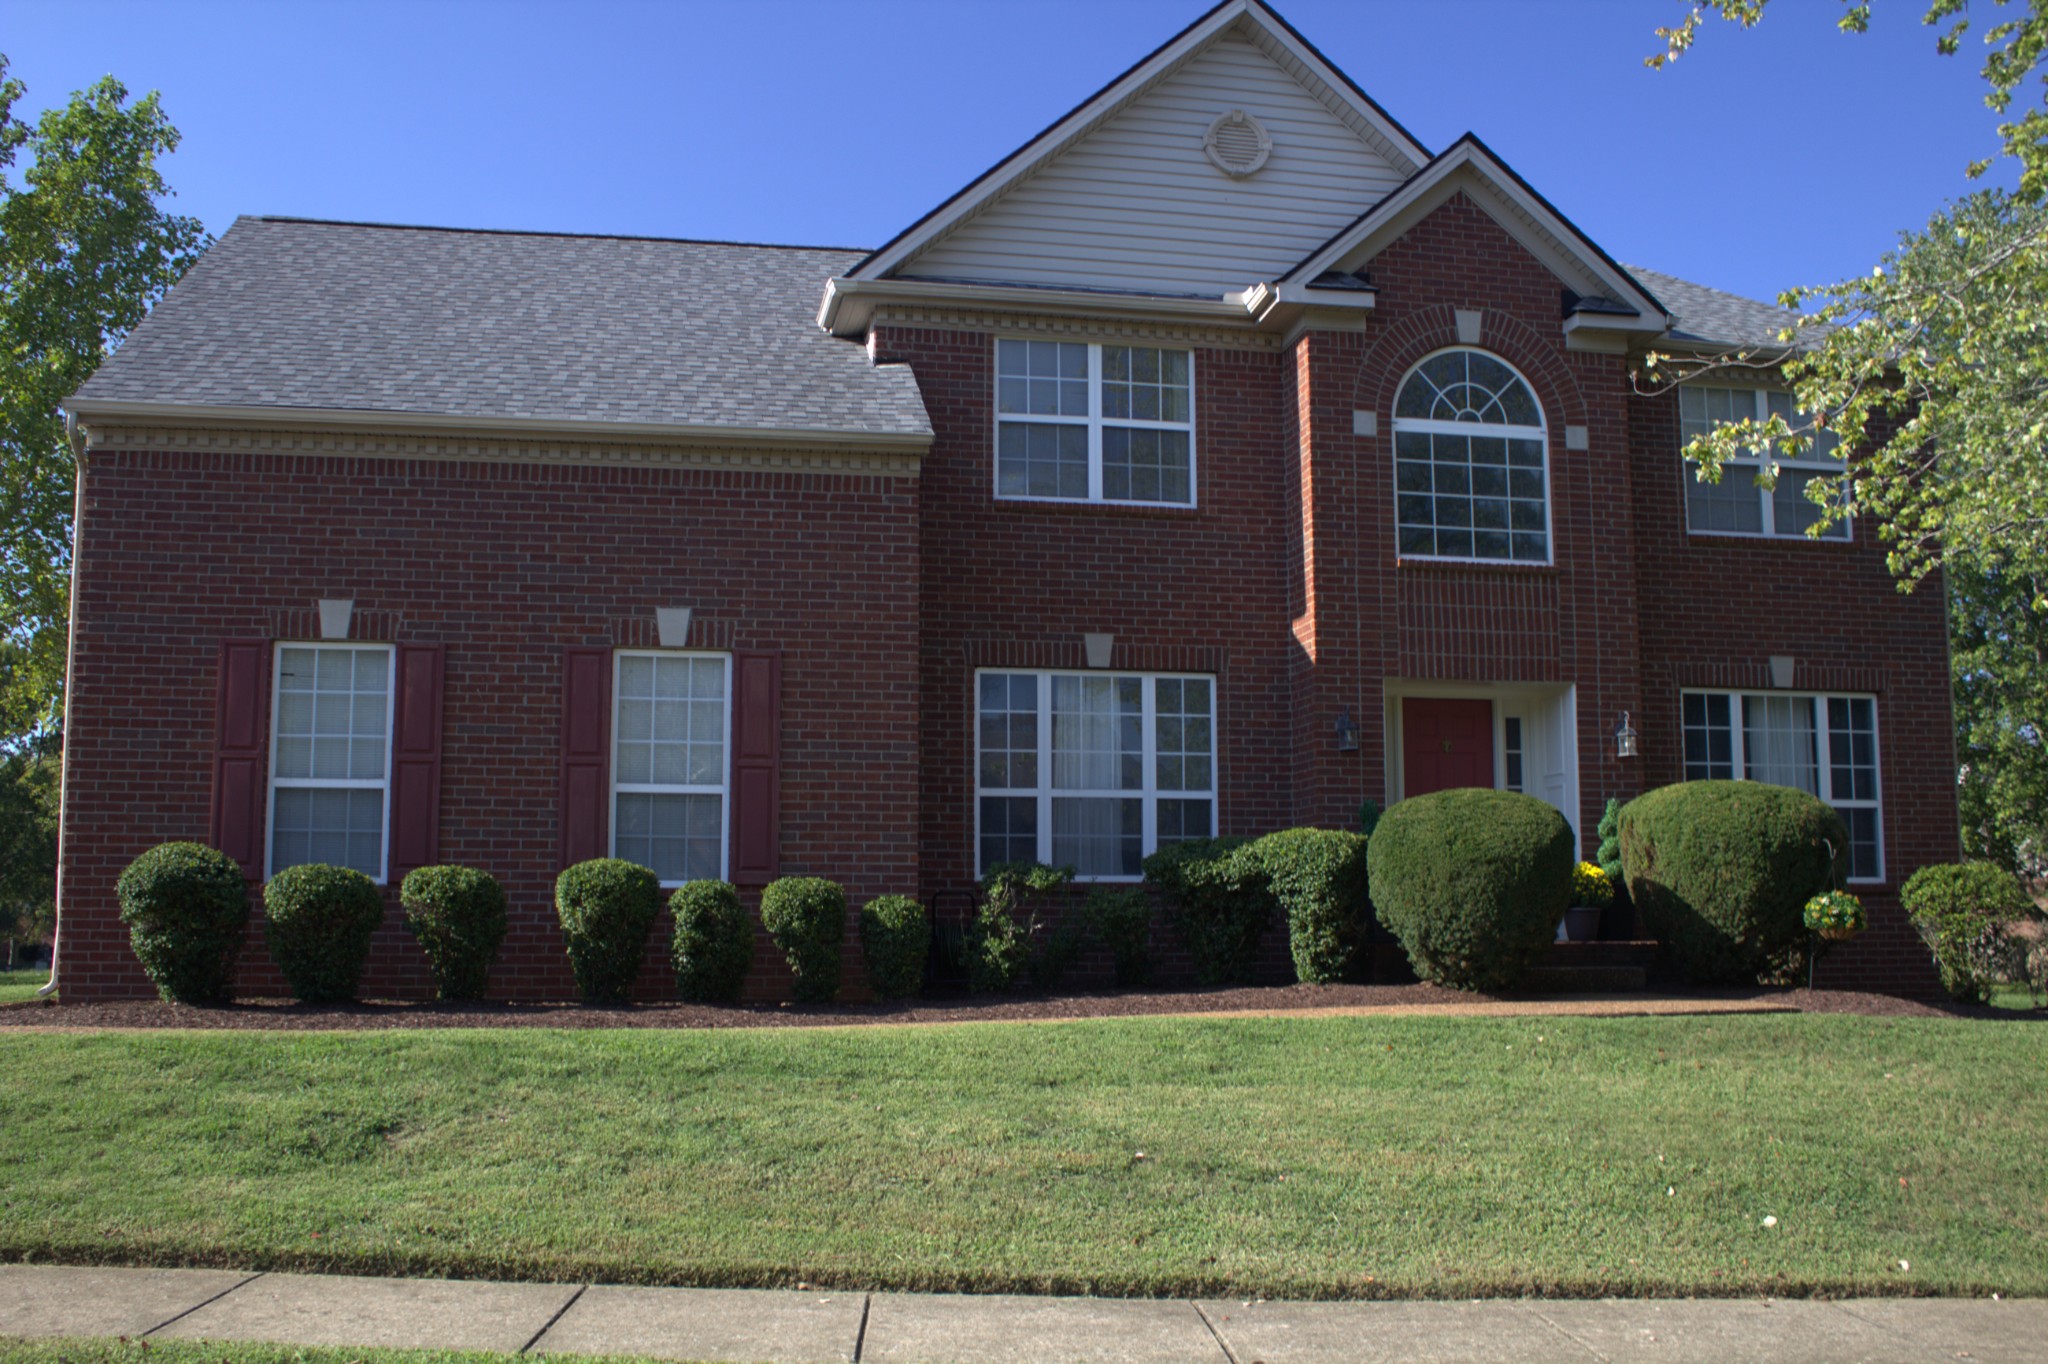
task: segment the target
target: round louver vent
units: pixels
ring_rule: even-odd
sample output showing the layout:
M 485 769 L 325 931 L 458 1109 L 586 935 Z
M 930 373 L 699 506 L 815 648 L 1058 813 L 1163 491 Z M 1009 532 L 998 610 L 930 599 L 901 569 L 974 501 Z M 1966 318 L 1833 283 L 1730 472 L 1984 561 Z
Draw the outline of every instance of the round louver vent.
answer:
M 1233 110 L 1216 117 L 1204 136 L 1204 152 L 1216 167 L 1233 178 L 1247 177 L 1261 169 L 1271 155 L 1272 139 L 1258 120 L 1243 110 Z

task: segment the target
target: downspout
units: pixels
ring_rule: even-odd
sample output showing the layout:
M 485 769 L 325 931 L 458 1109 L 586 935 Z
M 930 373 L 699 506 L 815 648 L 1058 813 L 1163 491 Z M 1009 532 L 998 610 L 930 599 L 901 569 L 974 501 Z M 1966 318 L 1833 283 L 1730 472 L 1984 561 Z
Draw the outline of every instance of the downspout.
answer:
M 72 590 L 68 595 L 66 682 L 66 708 L 67 712 L 76 636 L 75 592 L 79 537 L 82 525 L 86 441 L 74 413 L 65 413 L 65 433 L 74 457 L 75 477 L 72 558 Z M 62 850 L 65 820 L 64 813 L 69 793 L 68 769 L 69 745 L 67 741 L 62 747 L 60 758 L 60 811 L 58 825 L 59 854 L 56 902 L 58 907 L 51 945 L 50 980 L 35 992 L 35 998 L 46 998 L 56 991 L 58 984 L 58 968 L 63 932 L 62 894 Z

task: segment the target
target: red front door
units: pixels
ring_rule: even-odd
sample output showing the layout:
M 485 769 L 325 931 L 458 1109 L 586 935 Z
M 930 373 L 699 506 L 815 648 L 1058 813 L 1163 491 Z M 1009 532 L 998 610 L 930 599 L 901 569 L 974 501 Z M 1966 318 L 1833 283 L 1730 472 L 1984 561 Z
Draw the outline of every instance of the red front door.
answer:
M 1492 702 L 1488 700 L 1411 697 L 1402 700 L 1403 762 L 1403 796 L 1410 797 L 1450 788 L 1494 786 Z

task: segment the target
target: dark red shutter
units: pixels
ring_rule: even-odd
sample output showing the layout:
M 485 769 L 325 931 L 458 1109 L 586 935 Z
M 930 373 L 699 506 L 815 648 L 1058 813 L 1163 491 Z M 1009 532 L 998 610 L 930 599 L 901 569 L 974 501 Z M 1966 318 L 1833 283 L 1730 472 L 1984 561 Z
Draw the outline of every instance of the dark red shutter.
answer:
M 265 864 L 266 779 L 271 643 L 267 640 L 230 640 L 221 641 L 218 657 L 213 786 L 210 811 L 209 844 L 240 862 L 246 878 L 261 881 Z
M 397 645 L 396 676 L 396 710 L 394 718 L 391 787 L 390 877 L 395 881 L 417 867 L 434 864 L 439 860 L 438 844 L 444 651 L 440 645 Z
M 562 866 L 608 855 L 608 772 L 612 652 L 609 648 L 581 647 L 566 650 L 564 668 L 559 860 Z
M 733 718 L 731 879 L 735 884 L 760 885 L 779 875 L 779 711 L 781 659 L 778 653 L 736 652 L 734 656 L 734 713 Z

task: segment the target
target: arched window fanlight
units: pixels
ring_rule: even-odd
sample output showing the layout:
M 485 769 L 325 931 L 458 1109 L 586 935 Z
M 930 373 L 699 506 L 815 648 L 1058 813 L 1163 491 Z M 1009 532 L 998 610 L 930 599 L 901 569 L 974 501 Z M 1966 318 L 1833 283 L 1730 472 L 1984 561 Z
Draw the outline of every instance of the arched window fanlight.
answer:
M 1461 348 L 1436 353 L 1412 370 L 1398 391 L 1394 412 L 1397 536 L 1402 557 L 1522 563 L 1550 562 L 1546 429 L 1542 412 L 1528 383 L 1508 365 L 1483 351 Z

